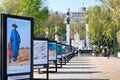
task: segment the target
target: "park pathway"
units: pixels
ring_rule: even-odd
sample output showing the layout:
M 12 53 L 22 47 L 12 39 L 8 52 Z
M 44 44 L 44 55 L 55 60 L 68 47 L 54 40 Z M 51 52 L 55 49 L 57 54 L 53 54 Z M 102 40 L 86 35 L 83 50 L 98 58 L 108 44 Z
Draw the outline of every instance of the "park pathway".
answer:
M 68 62 L 65 66 L 64 64 L 63 67 L 58 69 L 58 72 L 54 73 L 50 73 L 49 76 L 49 80 L 120 80 L 120 59 L 118 58 L 112 57 L 111 56 L 109 60 L 107 57 L 97 57 L 87 56 L 81 55 L 76 57 L 75 57 L 70 60 L 69 63 Z M 36 77 L 40 76 L 40 74 L 38 75 L 38 74 L 34 76 Z

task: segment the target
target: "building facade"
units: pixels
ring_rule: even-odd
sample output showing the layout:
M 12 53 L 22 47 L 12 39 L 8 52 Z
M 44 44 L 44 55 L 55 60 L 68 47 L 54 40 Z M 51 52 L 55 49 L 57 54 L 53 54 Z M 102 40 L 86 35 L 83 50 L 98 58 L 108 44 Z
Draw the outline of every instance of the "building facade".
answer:
M 74 22 L 83 22 L 84 20 L 86 9 L 87 8 L 83 7 L 79 10 L 81 11 L 74 12 L 70 12 L 71 17 L 70 20 L 71 18 L 71 23 Z

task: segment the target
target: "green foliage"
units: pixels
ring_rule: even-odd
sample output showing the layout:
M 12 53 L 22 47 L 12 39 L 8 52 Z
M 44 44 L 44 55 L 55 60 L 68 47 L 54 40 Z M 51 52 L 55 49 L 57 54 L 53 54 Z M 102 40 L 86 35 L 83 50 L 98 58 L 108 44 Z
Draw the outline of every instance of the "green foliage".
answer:
M 98 44 L 98 46 L 102 46 L 100 45 L 104 46 L 105 45 L 109 47 L 110 49 L 114 47 L 113 46 L 115 47 L 117 45 L 116 40 L 117 38 L 117 42 L 118 42 L 120 46 L 119 34 L 120 36 L 120 22 L 119 24 L 120 20 L 120 0 L 101 0 L 103 3 L 103 5 L 99 6 L 95 6 L 89 9 L 86 14 L 88 15 L 88 18 L 87 18 L 89 25 L 89 37 L 91 38 L 92 42 L 92 44 Z M 115 50 L 116 51 L 117 51 L 116 47 Z
M 63 24 L 64 18 L 59 16 L 58 12 L 51 14 L 50 15 L 48 19 L 48 28 L 47 26 L 48 30 L 47 30 L 49 34 L 48 33 L 48 38 L 52 40 L 54 40 L 55 36 L 56 33 L 58 35 L 60 40 L 64 40 L 66 31 L 65 26 L 64 22 Z
M 117 42 L 119 43 L 120 46 L 120 32 L 119 30 L 116 34 L 117 38 Z
M 115 37 L 116 33 L 118 34 L 117 32 L 120 30 L 120 23 L 119 22 L 120 22 L 120 0 L 101 0 L 102 3 L 102 2 L 104 7 L 106 7 L 107 9 L 109 9 L 112 21 L 111 22 L 110 25 L 113 25 L 111 26 L 113 28 L 113 30 L 111 30 L 112 34 L 114 36 L 113 38 L 115 39 L 116 42 L 116 36 Z M 118 41 L 119 39 L 117 39 Z M 109 30 L 110 31 L 110 30 Z M 114 34 L 113 34 L 114 33 Z M 118 38 L 118 37 L 117 37 Z
M 20 4 L 20 6 L 18 10 L 17 11 L 18 14 L 21 15 L 32 17 L 37 17 L 39 13 L 40 13 L 39 8 L 41 8 L 40 4 L 41 6 L 41 0 L 22 0 Z
M 42 0 L 22 0 L 21 5 L 20 3 L 20 8 L 16 11 L 19 15 L 23 15 L 29 17 L 33 17 L 34 19 L 34 37 L 40 37 L 44 38 L 45 36 L 45 31 L 47 27 L 47 23 L 46 25 L 48 17 L 49 15 L 48 16 L 49 10 L 48 12 L 48 7 L 45 7 L 41 8 L 42 4 Z
M 48 12 L 48 7 L 45 7 L 41 8 L 42 6 L 42 0 L 3 0 L 2 7 L 1 5 L 0 10 L 2 13 L 11 14 L 23 16 L 30 17 L 34 18 L 34 36 L 37 37 L 43 37 L 45 36 L 44 31 L 45 33 L 46 23 L 48 22 L 46 22 L 49 15 L 48 16 L 49 10 Z
M 100 35 L 102 34 L 101 30 L 102 32 L 102 26 L 99 20 L 100 16 L 100 14 L 101 8 L 98 6 L 96 6 L 92 8 L 87 12 L 88 18 L 89 30 L 89 34 L 90 38 L 94 41 L 92 42 L 95 43 L 99 41 L 101 37 Z
M 94 6 L 94 7 L 88 10 L 86 14 L 88 15 L 89 32 L 89 36 L 92 41 L 93 44 L 97 44 L 98 46 L 103 45 L 109 45 L 107 46 L 111 45 L 110 42 L 111 44 L 114 37 L 114 25 L 115 27 L 114 22 L 112 19 L 112 15 L 111 17 L 112 12 L 108 9 L 102 6 Z
M 30 17 L 34 18 L 34 37 L 41 37 L 43 38 L 48 37 L 50 40 L 54 40 L 55 33 L 60 37 L 60 40 L 62 40 L 66 37 L 65 36 L 66 31 L 65 26 L 63 22 L 64 21 L 63 18 L 58 15 L 58 13 L 54 13 L 50 15 L 49 14 L 48 7 L 43 5 L 43 3 L 47 0 L 3 0 L 3 2 L 1 6 L 0 7 L 0 12 L 3 13 L 17 15 L 23 16 Z M 56 25 L 57 27 L 57 32 L 55 32 L 55 27 Z M 47 37 L 46 35 L 46 34 L 47 30 L 49 34 L 48 35 Z
M 74 39 L 74 34 L 78 32 L 79 36 L 80 34 L 80 39 L 85 39 L 86 33 L 85 27 L 85 23 L 83 22 L 73 22 L 75 23 L 71 23 L 71 30 L 70 28 L 71 32 L 71 39 Z
M 19 0 L 3 0 L 3 1 L 0 7 L 0 12 L 2 13 L 11 14 L 15 14 L 17 9 L 19 8 L 20 4 L 21 1 Z

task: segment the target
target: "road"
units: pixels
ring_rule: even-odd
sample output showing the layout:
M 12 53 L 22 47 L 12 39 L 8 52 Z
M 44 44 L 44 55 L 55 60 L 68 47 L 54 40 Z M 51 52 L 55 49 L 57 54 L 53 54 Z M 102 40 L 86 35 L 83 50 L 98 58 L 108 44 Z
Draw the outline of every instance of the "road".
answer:
M 84 55 L 80 55 L 77 57 L 75 57 L 70 60 L 69 63 L 68 62 L 65 66 L 64 64 L 63 67 L 58 69 L 58 72 L 54 73 L 50 73 L 49 76 L 49 80 L 120 80 L 120 59 L 115 57 L 110 57 L 109 59 L 106 57 L 95 57 Z M 39 74 L 35 73 L 34 76 L 35 77 L 41 77 L 41 76 L 41 74 Z M 44 76 L 41 78 L 45 78 L 45 76 Z

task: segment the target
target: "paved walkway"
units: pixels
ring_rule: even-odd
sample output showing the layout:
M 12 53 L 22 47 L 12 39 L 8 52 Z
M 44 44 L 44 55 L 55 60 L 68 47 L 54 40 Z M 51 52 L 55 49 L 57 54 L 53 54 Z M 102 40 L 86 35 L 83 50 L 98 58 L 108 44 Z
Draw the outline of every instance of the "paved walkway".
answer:
M 58 69 L 58 72 L 54 73 L 50 73 L 49 76 L 50 80 L 120 80 L 120 59 L 118 58 L 112 57 L 111 56 L 109 60 L 107 57 L 89 57 L 91 56 L 87 57 L 83 56 L 80 55 L 80 56 L 72 58 L 66 65 L 63 65 L 63 67 Z M 35 73 L 34 75 L 35 79 L 36 77 L 40 77 L 43 75 Z M 41 77 L 44 78 L 45 78 L 45 76 Z

